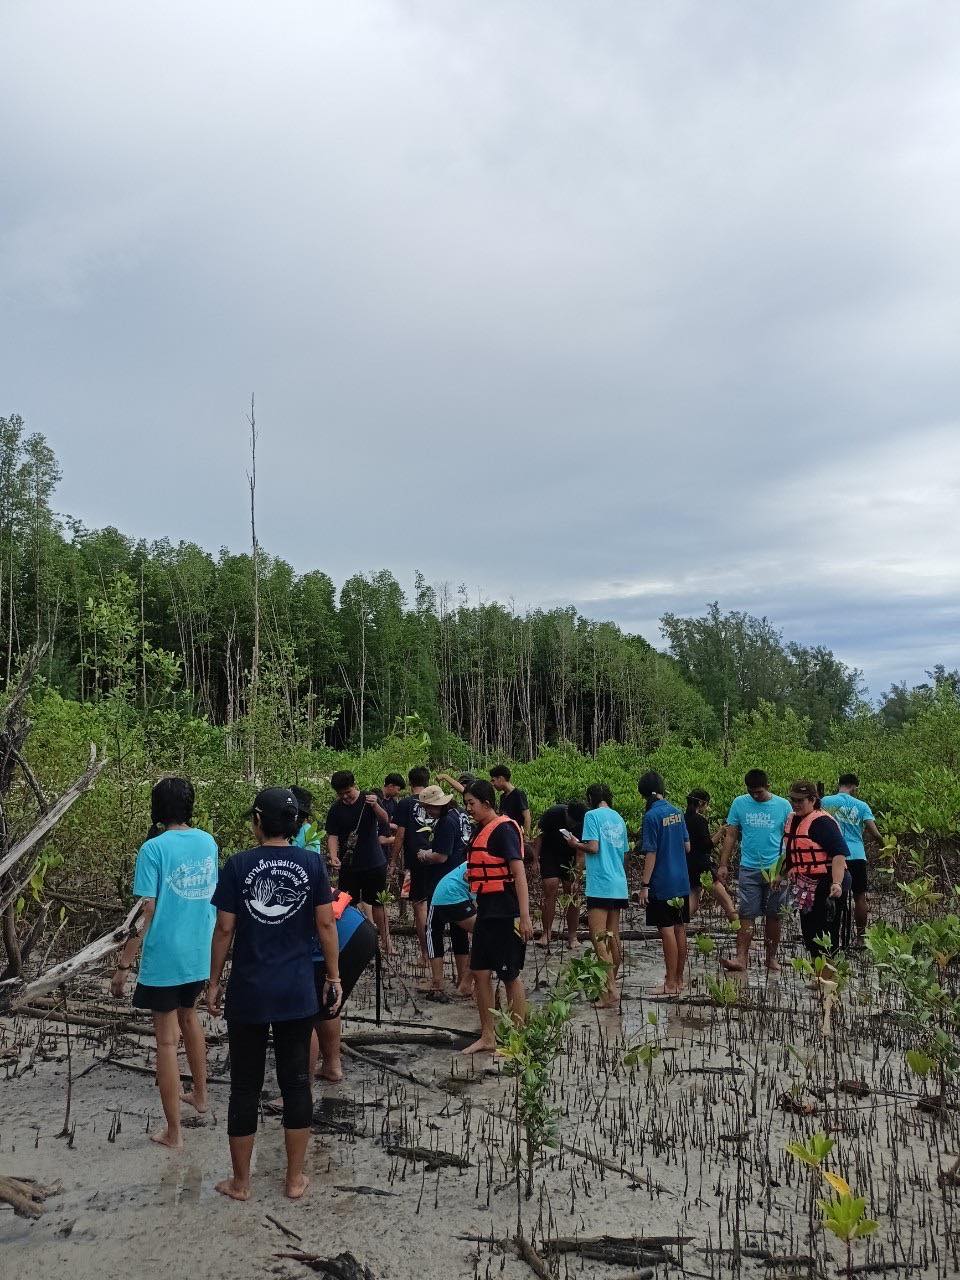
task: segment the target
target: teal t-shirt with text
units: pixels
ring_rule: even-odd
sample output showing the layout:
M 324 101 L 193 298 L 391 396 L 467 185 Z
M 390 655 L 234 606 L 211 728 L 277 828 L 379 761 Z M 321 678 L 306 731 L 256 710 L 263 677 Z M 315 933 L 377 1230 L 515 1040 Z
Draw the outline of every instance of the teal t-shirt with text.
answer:
M 589 811 L 585 814 L 582 838 L 583 842 L 598 841 L 598 853 L 585 855 L 586 896 L 591 897 L 628 900 L 628 886 L 624 860 L 629 848 L 629 837 L 623 818 L 613 809 L 602 806 Z
M 742 794 L 733 801 L 727 817 L 727 825 L 740 828 L 741 837 L 740 866 L 749 869 L 766 869 L 774 865 L 780 856 L 782 839 L 786 821 L 793 811 L 790 804 L 784 797 L 772 796 L 768 801 L 758 802 L 748 794 Z
M 841 792 L 823 798 L 820 807 L 830 813 L 839 824 L 849 850 L 847 861 L 866 860 L 866 853 L 863 837 L 863 829 L 866 822 L 874 820 L 874 815 L 869 805 L 858 797 L 848 793 Z
M 144 843 L 137 855 L 133 887 L 135 896 L 153 898 L 156 902 L 155 912 L 143 942 L 138 981 L 147 986 L 166 987 L 207 980 L 210 974 L 211 942 L 216 915 L 211 899 L 217 884 L 218 870 L 218 849 L 213 837 L 203 830 L 191 829 L 166 831 Z

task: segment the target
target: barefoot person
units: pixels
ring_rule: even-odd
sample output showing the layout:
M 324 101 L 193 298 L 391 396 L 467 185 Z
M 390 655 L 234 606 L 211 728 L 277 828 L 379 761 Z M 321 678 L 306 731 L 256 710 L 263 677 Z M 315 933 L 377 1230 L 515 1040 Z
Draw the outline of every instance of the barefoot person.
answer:
M 690 885 L 690 917 L 695 917 L 698 913 L 704 891 L 701 884 L 701 877 L 708 873 L 713 879 L 712 893 L 724 912 L 728 921 L 737 920 L 737 913 L 726 887 L 717 879 L 717 867 L 714 859 L 715 843 L 708 821 L 711 797 L 704 789 L 695 789 L 688 794 L 684 821 L 687 829 L 689 844 L 687 862 Z
M 786 822 L 783 835 L 784 871 L 791 889 L 793 904 L 799 913 L 802 935 L 811 959 L 824 955 L 834 956 L 840 948 L 841 926 L 845 904 L 845 883 L 848 848 L 837 820 L 822 809 L 816 783 L 805 779 L 792 784 L 788 795 L 792 811 Z M 816 940 L 822 935 L 829 935 L 829 950 Z
M 210 971 L 210 944 L 216 914 L 209 900 L 216 885 L 218 854 L 216 843 L 207 832 L 192 827 L 194 788 L 186 778 L 168 777 L 155 784 L 151 794 L 152 825 L 135 863 L 133 893 L 144 899 L 143 951 L 132 1006 L 152 1010 L 157 1047 L 156 1074 L 166 1125 L 152 1136 L 154 1142 L 174 1148 L 182 1147 L 181 1099 L 203 1114 L 207 1108 L 206 1044 L 194 1007 Z M 136 934 L 124 945 L 110 986 L 113 996 L 122 996 L 126 979 L 142 940 Z M 182 1036 L 192 1077 L 192 1089 L 181 1097 L 177 1047 Z
M 596 954 L 608 965 L 606 993 L 597 1003 L 601 1009 L 618 1005 L 616 981 L 622 959 L 619 923 L 621 910 L 629 906 L 629 892 L 624 860 L 629 850 L 629 836 L 623 818 L 612 807 L 612 793 L 605 784 L 595 783 L 588 787 L 586 794 L 589 807 L 583 819 L 582 840 L 571 832 L 566 839 L 568 849 L 584 857 L 586 902 L 590 937 Z
M 456 993 L 463 998 L 473 998 L 473 977 L 470 971 L 470 939 L 476 919 L 476 904 L 467 882 L 467 863 L 463 863 L 444 875 L 435 888 L 431 899 L 427 920 L 427 936 L 434 989 L 443 991 L 444 930 L 449 925 L 457 979 Z
M 880 847 L 883 841 L 870 806 L 859 797 L 859 778 L 853 772 L 840 775 L 836 794 L 824 796 L 820 806 L 837 820 L 848 848 L 847 867 L 851 880 L 857 945 L 863 947 L 868 918 L 868 886 L 866 850 L 863 837 L 865 831 Z
M 496 794 L 490 782 L 479 780 L 470 785 L 465 792 L 467 810 L 477 829 L 469 847 L 467 859 L 467 878 L 470 891 L 477 896 L 477 912 L 470 963 L 481 1026 L 480 1038 L 462 1051 L 466 1054 L 495 1050 L 493 974 L 505 984 L 510 1011 L 518 1021 L 525 1017 L 526 1007 L 522 973 L 527 942 L 532 939 L 533 932 L 523 854 L 523 833 L 515 821 L 496 812 Z
M 447 873 L 464 860 L 465 851 L 460 820 L 453 806 L 453 795 L 447 795 L 440 786 L 430 785 L 422 791 L 419 798 L 432 824 L 429 848 L 416 854 L 423 870 L 421 881 L 427 902 L 426 937 L 431 973 L 431 985 L 427 998 L 442 1001 L 446 999 L 443 975 L 443 925 L 439 923 L 435 934 L 431 936 L 430 913 L 429 909 L 437 886 Z M 458 939 L 457 945 L 462 946 L 462 940 Z
M 337 933 L 331 904 L 333 896 L 322 857 L 289 843 L 298 830 L 298 802 L 288 789 L 274 788 L 259 791 L 250 814 L 257 847 L 234 854 L 222 868 L 213 901 L 217 909 L 207 1002 L 211 1014 L 219 1012 L 222 972 L 233 943 L 233 954 L 225 1005 L 230 1057 L 231 1084 L 227 1123 L 233 1176 L 217 1184 L 219 1193 L 240 1201 L 250 1197 L 250 1170 L 264 1078 L 268 1036 L 272 1028 L 277 1076 L 282 1096 L 287 1164 L 284 1193 L 291 1199 L 299 1199 L 308 1187 L 303 1168 L 313 1115 L 309 1065 L 310 1043 L 320 1003 L 314 981 L 314 938 L 319 937 L 327 973 L 321 993 L 322 1005 L 335 1014 L 341 1000 Z
M 581 801 L 571 800 L 552 806 L 544 811 L 539 822 L 539 832 L 533 842 L 533 852 L 539 863 L 542 886 L 542 934 L 537 944 L 547 948 L 550 944 L 558 897 L 561 891 L 568 897 L 572 895 L 576 873 L 576 851 L 568 844 L 565 832 L 573 835 L 577 840 L 581 839 L 586 807 Z M 566 909 L 566 929 L 569 948 L 573 949 L 578 946 L 579 904 L 571 902 Z
M 734 972 L 747 972 L 755 918 L 764 916 L 766 968 L 769 973 L 777 973 L 780 967 L 776 958 L 781 932 L 781 916 L 786 904 L 786 890 L 772 885 L 780 853 L 784 825 L 791 812 L 790 804 L 784 799 L 771 793 L 767 774 L 761 769 L 751 769 L 745 777 L 746 794 L 738 796 L 733 802 L 728 813 L 717 878 L 725 886 L 729 876 L 729 861 L 738 839 L 740 843 L 740 865 L 738 875 L 738 910 L 741 926 L 737 935 L 735 958 L 720 961 L 725 968 Z
M 690 918 L 689 903 L 690 885 L 687 866 L 687 857 L 690 846 L 683 814 L 665 799 L 665 782 L 657 772 L 649 771 L 639 779 L 638 789 L 645 802 L 646 810 L 642 827 L 641 850 L 644 856 L 640 896 L 640 904 L 646 907 L 646 923 L 657 928 L 662 945 L 665 967 L 664 983 L 650 994 L 677 995 L 682 991 L 687 954 L 687 924 Z
M 362 794 L 351 771 L 343 770 L 332 774 L 330 784 L 336 795 L 336 800 L 329 810 L 326 821 L 327 843 L 331 867 L 339 869 L 339 887 L 350 895 L 357 907 L 376 925 L 384 954 L 390 954 L 389 922 L 381 896 L 387 889 L 387 855 L 381 842 L 381 830 L 390 825 L 390 820 L 376 793 Z
M 314 956 L 314 975 L 319 1007 L 310 1053 L 310 1080 L 318 1079 L 331 1083 L 340 1083 L 343 1078 L 341 1054 L 342 1012 L 345 1003 L 363 972 L 374 958 L 378 947 L 377 929 L 350 901 L 350 895 L 340 892 L 332 904 L 338 940 L 338 965 L 340 980 L 340 1001 L 335 1006 L 329 1007 L 326 993 L 330 991 L 324 954 L 318 940 Z
M 431 831 L 430 821 L 418 797 L 430 782 L 430 772 L 425 766 L 416 766 L 408 772 L 409 795 L 400 799 L 394 815 L 395 830 L 391 866 L 402 866 L 410 876 L 410 900 L 413 905 L 414 922 L 423 962 L 426 966 L 429 960 L 426 938 L 427 895 L 423 884 L 424 868 L 417 855 L 429 847 Z

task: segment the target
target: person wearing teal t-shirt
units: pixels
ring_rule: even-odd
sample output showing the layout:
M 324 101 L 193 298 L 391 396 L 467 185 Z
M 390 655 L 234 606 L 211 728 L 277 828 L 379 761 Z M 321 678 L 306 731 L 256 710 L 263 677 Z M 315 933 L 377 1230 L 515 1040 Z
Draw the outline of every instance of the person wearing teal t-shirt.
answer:
M 182 1148 L 180 1076 L 176 1052 L 182 1036 L 192 1077 L 192 1088 L 181 1099 L 203 1114 L 207 1108 L 206 1042 L 194 1008 L 201 990 L 210 975 L 211 941 L 217 914 L 210 901 L 217 884 L 218 848 L 209 833 L 192 827 L 194 788 L 186 778 L 164 778 L 151 790 L 151 829 L 137 856 L 132 891 L 144 901 L 142 935 L 134 934 L 123 947 L 111 985 L 111 994 L 122 997 L 127 975 L 142 943 L 143 948 L 133 1006 L 152 1011 L 157 1046 L 156 1074 L 166 1126 L 151 1136 L 154 1142 L 173 1148 Z
M 717 876 L 720 882 L 726 884 L 729 874 L 729 861 L 738 840 L 740 844 L 740 865 L 737 880 L 739 895 L 738 908 L 741 924 L 737 937 L 735 958 L 720 960 L 724 967 L 733 972 L 747 972 L 756 916 L 764 916 L 766 969 L 770 973 L 778 973 L 780 968 L 776 957 L 781 935 L 781 918 L 787 902 L 786 886 L 774 887 L 774 872 L 780 857 L 784 828 L 792 810 L 789 801 L 770 792 L 768 776 L 762 769 L 752 769 L 745 776 L 746 794 L 736 797 L 728 813 Z
M 564 838 L 570 849 L 582 859 L 585 871 L 586 900 L 589 932 L 596 954 L 609 965 L 607 991 L 597 1003 L 599 1008 L 614 1007 L 619 1000 L 615 983 L 622 960 L 622 945 L 620 939 L 620 911 L 630 903 L 625 863 L 629 848 L 629 838 L 623 818 L 612 807 L 612 794 L 607 784 L 595 783 L 588 787 L 586 794 L 590 807 L 583 819 L 582 840 L 569 831 Z
M 837 820 L 849 850 L 847 868 L 851 878 L 851 889 L 858 947 L 863 945 L 868 918 L 868 886 L 866 850 L 863 837 L 865 831 L 878 845 L 882 845 L 882 838 L 869 805 L 858 796 L 859 778 L 855 773 L 845 773 L 839 777 L 837 793 L 822 798 L 821 807 Z

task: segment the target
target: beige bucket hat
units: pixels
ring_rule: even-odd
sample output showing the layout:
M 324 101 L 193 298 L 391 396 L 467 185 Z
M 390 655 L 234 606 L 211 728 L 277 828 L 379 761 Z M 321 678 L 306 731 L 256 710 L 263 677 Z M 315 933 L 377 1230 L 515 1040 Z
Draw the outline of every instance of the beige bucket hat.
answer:
M 418 801 L 425 806 L 444 806 L 453 802 L 453 796 L 443 792 L 442 788 L 436 785 L 431 785 L 422 790 L 417 797 Z

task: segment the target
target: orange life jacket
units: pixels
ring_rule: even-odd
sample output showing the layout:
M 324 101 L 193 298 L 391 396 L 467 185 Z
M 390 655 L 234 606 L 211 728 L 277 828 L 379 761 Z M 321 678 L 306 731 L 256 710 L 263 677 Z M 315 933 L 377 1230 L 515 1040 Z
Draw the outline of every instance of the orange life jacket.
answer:
M 820 809 L 816 809 L 808 815 L 802 818 L 794 825 L 794 815 L 788 817 L 784 830 L 783 850 L 785 857 L 784 869 L 788 872 L 794 872 L 810 876 L 825 876 L 831 868 L 832 855 L 822 848 L 809 834 L 812 823 L 818 818 L 827 817 L 835 822 L 831 815 Z
M 522 851 L 522 833 L 518 824 L 507 816 L 501 815 L 494 818 L 475 835 L 469 847 L 467 861 L 467 880 L 470 891 L 475 894 L 502 892 L 514 881 L 508 860 L 488 851 L 489 838 L 496 829 L 504 824 L 513 826 L 520 837 Z
M 337 894 L 332 903 L 333 916 L 335 920 L 339 920 L 343 915 L 347 907 L 351 904 L 352 900 L 351 895 L 342 891 Z

